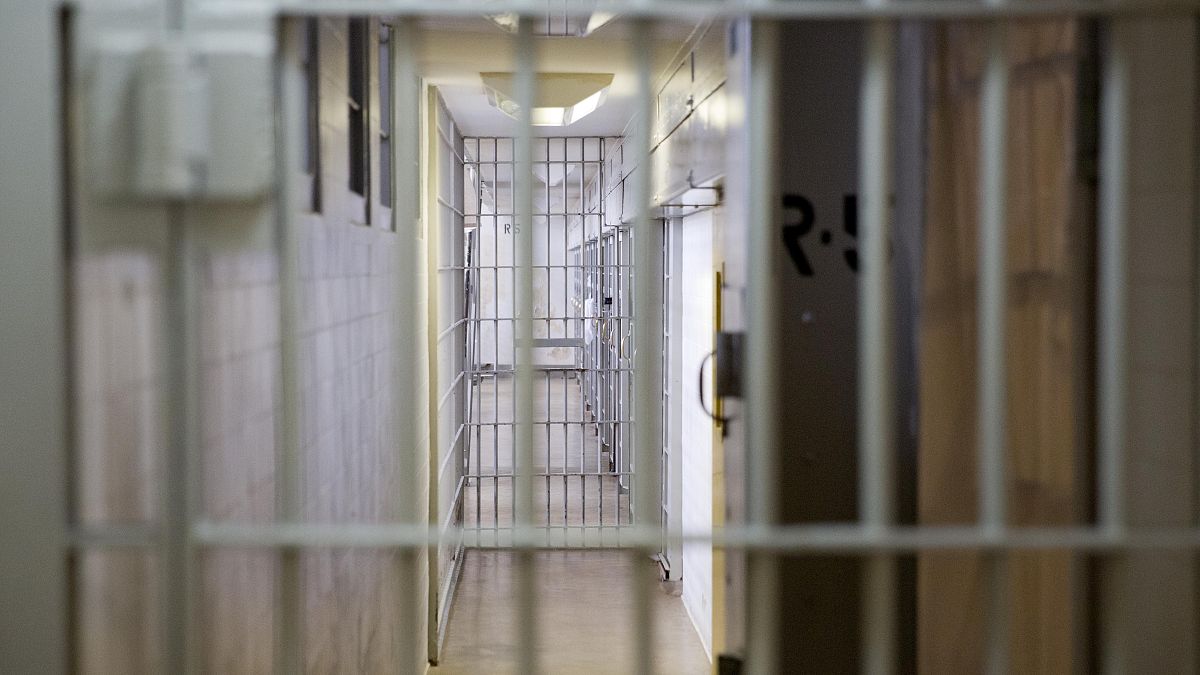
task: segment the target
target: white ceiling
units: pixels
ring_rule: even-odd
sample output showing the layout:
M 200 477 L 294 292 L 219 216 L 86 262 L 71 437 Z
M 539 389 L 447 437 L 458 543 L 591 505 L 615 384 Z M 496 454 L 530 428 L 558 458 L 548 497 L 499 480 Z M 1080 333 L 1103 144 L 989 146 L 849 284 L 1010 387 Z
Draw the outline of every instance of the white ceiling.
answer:
M 438 19 L 424 22 L 422 26 L 423 47 L 422 72 L 429 82 L 437 86 L 463 134 L 469 136 L 515 136 L 515 121 L 488 104 L 478 73 L 514 70 L 514 37 L 485 18 L 475 19 Z M 535 127 L 535 134 L 542 136 L 608 136 L 621 135 L 635 108 L 636 82 L 628 26 L 618 19 L 585 38 L 538 38 L 538 71 L 543 72 L 573 72 L 612 73 L 614 77 L 606 102 L 590 115 L 566 127 Z M 659 24 L 653 44 L 649 46 L 654 76 L 664 71 L 693 29 L 689 24 Z

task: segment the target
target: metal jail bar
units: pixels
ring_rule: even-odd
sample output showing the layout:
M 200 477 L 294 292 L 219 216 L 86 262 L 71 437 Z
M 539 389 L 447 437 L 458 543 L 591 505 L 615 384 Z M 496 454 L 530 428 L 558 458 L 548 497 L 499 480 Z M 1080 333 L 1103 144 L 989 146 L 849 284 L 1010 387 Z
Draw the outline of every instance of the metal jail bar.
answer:
M 1004 520 L 1003 236 L 1005 59 L 1000 48 L 1003 19 L 1043 13 L 1137 12 L 1137 8 L 1076 2 L 991 4 L 914 2 L 873 5 L 836 1 L 828 3 L 715 3 L 698 11 L 693 3 L 614 3 L 637 16 L 692 16 L 696 11 L 749 14 L 756 26 L 752 73 L 757 105 L 750 106 L 751 164 L 762 172 L 750 205 L 753 256 L 768 253 L 774 226 L 772 64 L 771 20 L 778 17 L 857 17 L 871 21 L 865 55 L 861 152 L 864 245 L 860 369 L 863 373 L 860 427 L 864 493 L 859 526 L 780 526 L 771 488 L 756 495 L 750 526 L 712 535 L 714 545 L 755 551 L 759 563 L 752 578 L 752 664 L 758 672 L 769 672 L 777 627 L 770 599 L 774 554 L 848 552 L 868 558 L 864 636 L 864 672 L 887 672 L 894 666 L 894 560 L 899 553 L 951 548 L 988 551 L 994 558 L 990 582 L 996 589 L 1006 573 L 1002 558 L 1016 549 L 1057 548 L 1096 553 L 1115 566 L 1125 552 L 1140 548 L 1197 549 L 1200 535 L 1194 528 L 1154 531 L 1127 526 L 1124 493 L 1128 409 L 1127 180 L 1129 86 L 1128 49 L 1119 19 L 1110 20 L 1102 117 L 1106 161 L 1102 163 L 1100 338 L 1101 408 L 1098 526 L 1052 529 L 1010 528 Z M 893 461 L 887 425 L 890 365 L 886 253 L 890 123 L 893 16 L 969 16 L 999 19 L 990 42 L 982 120 L 980 321 L 981 405 L 980 463 L 981 523 L 967 528 L 901 528 L 894 525 L 888 474 Z M 298 609 L 289 562 L 305 547 L 375 547 L 398 551 L 398 562 L 415 580 L 415 550 L 439 542 L 416 520 L 414 504 L 398 508 L 398 526 L 334 526 L 298 524 L 293 483 L 296 420 L 285 418 L 279 457 L 286 478 L 280 500 L 281 525 L 234 526 L 198 522 L 184 502 L 170 502 L 169 568 L 187 580 L 188 558 L 204 547 L 267 547 L 281 551 L 284 569 L 277 609 L 285 615 L 277 640 L 281 673 L 300 655 L 299 638 L 289 620 Z M 476 433 L 466 479 L 512 478 L 514 510 L 511 545 L 524 550 L 545 544 L 545 529 L 535 526 L 530 502 L 537 478 L 562 476 L 565 496 L 568 474 L 533 471 L 534 408 L 533 317 L 533 241 L 527 236 L 512 266 L 493 266 L 493 279 L 511 269 L 520 309 L 512 319 L 493 318 L 492 382 L 499 386 L 499 323 L 507 320 L 516 329 L 510 370 L 519 382 L 512 421 L 500 422 L 498 399 L 493 398 L 494 421 L 468 423 L 458 433 Z M 748 394 L 753 474 L 770 477 L 782 444 L 770 414 L 778 380 L 770 361 L 776 348 L 769 319 L 777 309 L 768 266 L 751 267 L 752 345 Z M 661 544 L 661 533 L 640 529 L 660 517 L 644 511 L 651 504 L 645 459 L 661 442 L 649 420 L 657 416 L 662 401 L 648 393 L 656 384 L 639 362 L 636 368 L 611 367 L 617 385 L 585 379 L 581 385 L 598 405 L 633 372 L 635 404 L 632 416 L 602 415 L 593 423 L 635 426 L 635 524 L 623 543 L 648 550 Z M 657 251 L 643 239 L 633 252 L 634 262 L 605 268 L 605 257 L 631 256 L 619 231 L 610 240 L 581 245 L 574 264 L 557 266 L 563 272 L 576 271 L 575 292 L 633 284 L 639 318 L 655 300 Z M 294 357 L 293 248 L 285 215 L 280 221 L 282 363 L 284 401 L 297 397 Z M 418 183 L 414 162 L 419 110 L 415 102 L 397 107 L 397 203 L 417 203 Z M 533 136 L 525 113 L 513 148 L 514 216 L 533 231 Z M 1122 671 L 1122 605 L 1103 584 L 1104 664 L 1110 672 Z M 165 608 L 173 664 L 187 669 L 187 598 L 173 595 Z M 177 269 L 171 353 L 187 362 L 189 305 L 186 268 Z M 397 246 L 399 306 L 417 312 L 416 246 Z M 362 2 L 352 9 L 386 12 L 466 13 L 494 5 Z M 156 535 L 126 537 L 118 530 L 96 533 L 79 530 L 72 544 L 80 548 L 153 545 Z M 413 18 L 396 21 L 395 71 L 416 77 Z M 188 469 L 188 442 L 179 438 L 168 485 L 175 496 L 194 494 L 196 474 Z M 524 110 L 532 99 L 533 33 L 524 19 L 517 37 Z M 185 434 L 197 415 L 187 404 L 188 376 L 173 369 L 178 431 Z M 583 312 L 562 319 L 580 335 L 590 320 L 615 320 L 617 337 L 633 313 L 618 300 L 617 315 Z M 466 315 L 475 367 L 463 370 L 464 381 L 489 374 L 479 363 L 481 316 Z M 1004 672 L 1003 620 L 989 623 L 989 670 Z M 502 475 L 496 449 L 501 427 L 513 428 L 515 470 Z M 420 339 L 405 320 L 394 326 L 398 354 L 413 356 Z M 649 233 L 649 178 L 639 178 L 637 233 Z M 611 344 L 588 354 L 577 368 L 587 375 L 623 350 Z M 480 428 L 493 428 L 494 474 L 480 471 Z M 637 331 L 633 339 L 644 359 L 660 359 L 653 332 Z M 340 2 L 293 6 L 294 11 L 342 14 L 349 8 Z M 648 672 L 652 632 L 638 631 L 639 668 Z M 537 606 L 531 580 L 526 575 L 519 610 L 527 618 Z M 419 384 L 404 366 L 397 376 L 398 391 L 415 391 Z M 532 660 L 537 638 L 530 621 L 520 652 Z M 647 114 L 651 93 L 646 77 L 638 79 L 643 115 Z M 649 156 L 648 130 L 633 143 L 640 156 Z M 176 263 L 186 262 L 186 238 L 175 240 Z M 400 462 L 419 440 L 402 434 Z M 462 267 L 477 281 L 487 268 L 476 262 Z M 639 588 L 639 621 L 646 622 L 646 590 Z M 397 215 L 398 231 L 417 227 L 411 218 Z M 627 476 L 632 471 L 603 472 L 598 465 L 595 476 Z M 477 214 L 477 224 L 490 217 L 494 229 L 500 214 Z M 639 51 L 639 72 L 648 72 L 648 59 Z M 522 556 L 522 573 L 530 574 L 531 559 Z M 1185 5 L 1160 3 L 1146 11 Z M 470 414 L 482 417 L 483 401 Z
M 978 392 L 980 526 L 987 531 L 1002 532 L 1006 524 L 1007 505 L 1006 438 L 1007 393 L 1006 388 L 1006 253 L 1007 187 L 1003 155 L 1007 146 L 1008 67 L 1005 55 L 1005 28 L 1003 22 L 989 25 L 982 100 L 980 105 L 981 157 L 979 215 L 979 343 L 978 347 L 979 377 Z M 985 558 L 988 622 L 985 655 L 987 673 L 999 674 L 1008 672 L 1008 627 L 1009 615 L 1007 559 L 1001 551 Z
M 894 452 L 892 423 L 893 397 L 892 291 L 889 281 L 887 252 L 890 227 L 889 200 L 891 192 L 893 77 L 895 58 L 895 26 L 887 21 L 871 21 L 865 29 L 863 77 L 861 82 L 859 167 L 863 241 L 860 281 L 859 328 L 859 517 L 867 530 L 884 530 L 894 524 Z M 895 670 L 896 618 L 896 558 L 885 555 L 872 555 L 866 560 L 863 584 L 863 672 L 891 673 Z
M 514 331 L 514 365 L 517 369 L 514 395 L 515 445 L 513 449 L 514 469 L 526 475 L 517 477 L 514 487 L 514 527 L 532 526 L 533 506 L 533 364 L 534 309 L 532 264 L 534 259 L 533 230 L 534 219 L 533 160 L 533 110 L 536 93 L 536 76 L 537 61 L 530 17 L 518 17 L 518 24 L 515 66 L 517 70 L 515 98 L 520 109 L 514 147 L 513 202 L 518 232 L 523 226 L 526 237 L 513 237 L 514 249 L 519 243 L 520 254 L 514 253 L 514 263 L 523 266 L 514 282 L 515 310 L 518 321 Z M 518 601 L 514 609 L 514 618 L 521 626 L 518 636 L 520 670 L 538 673 L 537 649 L 538 627 L 535 619 L 536 605 L 536 581 L 532 553 L 529 549 L 520 549 L 518 555 Z

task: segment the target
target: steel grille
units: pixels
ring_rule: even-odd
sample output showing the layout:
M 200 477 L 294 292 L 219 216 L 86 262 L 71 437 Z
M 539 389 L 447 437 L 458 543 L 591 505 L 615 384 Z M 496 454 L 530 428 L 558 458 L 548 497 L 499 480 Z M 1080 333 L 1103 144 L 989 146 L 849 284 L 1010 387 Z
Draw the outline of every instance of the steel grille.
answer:
M 751 672 L 774 672 L 778 556 L 846 554 L 863 559 L 862 672 L 895 671 L 896 560 L 903 553 L 966 549 L 986 553 L 989 607 L 988 672 L 1007 672 L 1006 562 L 1015 551 L 1061 549 L 1097 556 L 1111 570 L 1130 552 L 1144 550 L 1200 551 L 1200 529 L 1132 527 L 1126 502 L 1130 407 L 1128 230 L 1131 81 L 1126 15 L 1194 13 L 1193 2 L 1150 3 L 905 1 L 605 2 L 632 23 L 641 122 L 624 140 L 623 147 L 650 167 L 653 82 L 648 56 L 636 46 L 648 39 L 655 19 L 728 16 L 751 24 L 747 167 L 754 177 L 747 200 L 749 277 L 745 408 L 749 472 L 756 489 L 750 492 L 748 522 L 701 535 L 683 532 L 680 539 L 748 553 L 748 665 Z M 199 520 L 194 509 L 195 473 L 185 440 L 170 454 L 165 491 L 180 497 L 167 503 L 163 532 L 117 527 L 77 527 L 70 545 L 78 549 L 163 547 L 166 577 L 176 582 L 164 604 L 168 671 L 189 672 L 189 593 L 195 593 L 194 556 L 213 548 L 264 548 L 281 552 L 277 642 L 281 672 L 296 672 L 300 603 L 295 591 L 298 559 L 306 548 L 390 549 L 415 579 L 415 552 L 459 533 L 474 546 L 508 546 L 524 552 L 550 545 L 621 545 L 638 557 L 663 546 L 661 476 L 663 365 L 663 232 L 654 216 L 650 171 L 638 171 L 628 182 L 636 217 L 610 226 L 603 210 L 580 207 L 588 182 L 601 171 L 606 139 L 579 139 L 579 153 L 555 155 L 549 139 L 535 138 L 528 112 L 522 113 L 511 138 L 472 138 L 465 141 L 466 188 L 476 190 L 478 211 L 461 214 L 470 233 L 465 265 L 444 267 L 467 278 L 464 379 L 467 390 L 461 525 L 436 531 L 415 517 L 419 506 L 402 498 L 393 523 L 329 525 L 299 523 L 296 418 L 284 416 L 278 464 L 284 477 L 275 525 L 215 523 Z M 1006 118 L 1009 66 L 1004 50 L 1005 27 L 1016 18 L 1047 15 L 1094 16 L 1105 22 L 1102 82 L 1099 234 L 1097 516 L 1094 526 L 1022 528 L 1007 525 L 1005 331 Z M 893 356 L 888 253 L 896 19 L 972 18 L 989 22 L 980 114 L 978 415 L 979 519 L 973 527 L 898 526 L 893 493 Z M 781 383 L 772 317 L 782 310 L 769 261 L 776 242 L 775 172 L 779 141 L 775 133 L 776 21 L 850 19 L 865 23 L 859 128 L 861 281 L 859 315 L 859 522 L 846 525 L 781 525 L 775 476 L 784 444 L 771 411 Z M 392 70 L 404 76 L 417 73 L 417 17 L 495 13 L 497 2 L 362 1 L 276 3 L 283 15 L 356 13 L 393 16 Z M 285 401 L 299 400 L 296 242 L 284 217 L 280 225 L 282 394 Z M 415 163 L 420 107 L 413 101 L 395 110 L 395 204 L 419 202 Z M 533 38 L 541 4 L 511 3 L 513 13 L 527 13 L 515 35 L 518 104 L 523 111 L 533 108 L 536 62 Z M 1101 584 L 1102 666 L 1121 671 L 1123 600 Z M 654 629 L 644 587 L 633 585 L 640 598 L 635 616 L 639 672 L 652 672 Z M 397 246 L 398 307 L 417 312 L 417 253 Z M 186 242 L 172 241 L 177 288 L 168 316 L 187 315 Z M 536 584 L 525 555 L 516 616 L 529 617 L 536 606 Z M 520 637 L 523 673 L 536 671 L 536 625 L 524 620 Z M 167 356 L 187 363 L 193 337 L 171 330 Z M 507 312 L 485 300 L 490 286 L 511 285 L 517 301 Z M 195 423 L 196 402 L 180 392 L 172 404 L 175 421 Z M 537 308 L 538 275 L 562 297 L 557 309 Z M 422 337 L 402 324 L 395 327 L 398 354 L 409 354 Z M 549 196 L 554 187 L 534 175 L 561 163 L 562 203 Z M 504 222 L 548 238 L 513 237 L 503 252 L 500 235 Z M 560 432 L 576 456 L 550 457 L 549 437 Z M 397 391 L 417 390 L 413 374 L 399 368 Z M 550 364 L 538 349 L 569 349 L 571 357 Z M 190 374 L 171 367 L 172 388 L 183 393 Z M 567 183 L 577 180 L 579 195 L 567 199 Z

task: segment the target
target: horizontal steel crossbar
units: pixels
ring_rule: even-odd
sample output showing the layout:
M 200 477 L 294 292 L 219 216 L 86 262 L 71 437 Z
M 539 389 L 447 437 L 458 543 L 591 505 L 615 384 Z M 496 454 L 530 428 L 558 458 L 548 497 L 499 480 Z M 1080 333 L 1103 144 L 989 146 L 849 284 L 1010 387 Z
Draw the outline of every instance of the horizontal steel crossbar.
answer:
M 598 5 L 605 10 L 627 16 L 655 19 L 752 16 L 763 18 L 829 20 L 893 18 L 933 18 L 952 19 L 975 18 L 1014 18 L 1064 16 L 1139 16 L 1194 13 L 1200 6 L 1195 0 L 1147 0 L 1143 2 L 1090 1 L 1086 0 L 1019 0 L 1007 2 L 989 2 L 966 0 L 906 0 L 899 2 L 871 3 L 848 0 L 801 0 L 786 2 L 735 0 L 710 1 L 662 0 L 643 2 L 636 0 L 611 0 Z M 348 0 L 344 2 L 333 0 L 278 0 L 272 6 L 279 12 L 289 15 L 335 15 L 477 16 L 497 13 L 497 4 L 486 0 Z M 510 2 L 504 5 L 504 11 L 535 16 L 545 11 L 546 2 Z M 213 7 L 233 6 L 244 11 L 244 3 L 230 1 L 211 3 Z M 580 3 L 576 13 L 590 12 L 590 4 Z
M 949 551 L 1068 550 L 1098 554 L 1125 551 L 1200 551 L 1200 528 L 1147 528 L 1118 534 L 1101 527 L 1040 527 L 987 530 L 977 527 L 935 526 L 878 528 L 855 525 L 787 525 L 727 528 L 706 532 L 684 532 L 680 535 L 685 543 L 710 543 L 719 549 L 770 551 L 781 553 L 848 554 L 896 553 L 945 550 Z M 326 548 L 417 548 L 439 544 L 440 534 L 427 524 L 256 524 L 200 522 L 192 527 L 190 540 L 197 546 L 251 549 Z M 142 525 L 77 527 L 69 539 L 74 548 L 124 548 L 156 545 L 159 530 L 152 525 Z M 661 534 L 656 528 L 622 527 L 621 539 L 631 547 L 658 545 Z M 533 547 L 544 539 L 544 525 L 513 529 L 513 542 L 515 547 Z M 473 533 L 476 528 L 460 528 Z

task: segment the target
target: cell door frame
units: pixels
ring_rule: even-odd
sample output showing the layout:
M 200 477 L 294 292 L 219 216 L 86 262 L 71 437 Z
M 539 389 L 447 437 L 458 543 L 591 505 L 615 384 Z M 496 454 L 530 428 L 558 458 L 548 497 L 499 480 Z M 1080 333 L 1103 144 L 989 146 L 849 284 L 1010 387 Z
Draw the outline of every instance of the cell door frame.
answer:
M 675 581 L 682 577 L 682 533 L 682 443 L 678 442 L 682 433 L 682 405 L 683 377 L 682 350 L 677 340 L 681 337 L 679 329 L 682 324 L 682 279 L 678 273 L 682 255 L 681 232 L 683 217 L 666 217 L 661 220 L 664 237 L 663 255 L 664 311 L 663 372 L 663 437 L 660 502 L 662 540 L 660 548 L 660 561 L 665 579 Z

